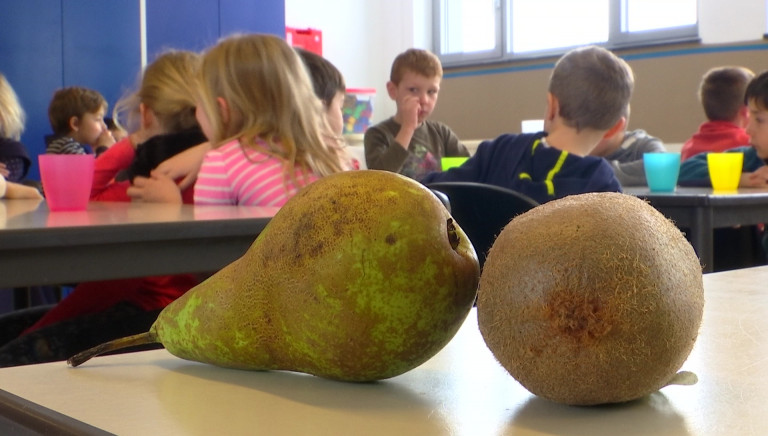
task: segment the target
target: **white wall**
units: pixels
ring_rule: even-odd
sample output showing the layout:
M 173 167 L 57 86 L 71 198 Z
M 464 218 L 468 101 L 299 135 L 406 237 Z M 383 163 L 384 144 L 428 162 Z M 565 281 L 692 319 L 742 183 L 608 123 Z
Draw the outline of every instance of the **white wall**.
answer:
M 394 114 L 396 105 L 387 96 L 385 84 L 388 80 L 392 60 L 399 53 L 411 47 L 431 48 L 431 2 L 427 0 L 285 0 L 286 25 L 290 27 L 320 29 L 323 33 L 323 55 L 338 67 L 344 76 L 348 88 L 376 88 L 377 94 L 374 103 L 373 123 L 378 122 Z
M 752 41 L 760 39 L 768 27 L 766 21 L 768 13 L 767 8 L 768 0 L 700 0 L 699 22 L 699 31 L 703 43 L 708 44 L 727 43 L 743 41 Z
M 373 121 L 380 121 L 395 113 L 394 103 L 388 98 L 385 87 L 392 61 L 397 54 L 411 47 L 432 49 L 431 27 L 431 0 L 285 0 L 286 16 L 286 26 L 321 29 L 323 33 L 323 54 L 340 69 L 350 88 L 364 87 L 377 89 Z M 700 34 L 703 44 L 713 44 L 759 40 L 768 29 L 768 0 L 700 0 Z

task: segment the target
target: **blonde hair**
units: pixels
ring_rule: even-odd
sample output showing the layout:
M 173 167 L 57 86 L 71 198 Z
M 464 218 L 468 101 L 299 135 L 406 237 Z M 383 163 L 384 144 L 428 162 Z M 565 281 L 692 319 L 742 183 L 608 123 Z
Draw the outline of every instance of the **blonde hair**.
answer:
M 138 126 L 139 105 L 143 103 L 147 108 L 151 109 L 160 124 L 161 129 L 167 133 L 175 133 L 198 126 L 195 116 L 195 78 L 200 58 L 198 54 L 188 51 L 172 50 L 160 54 L 144 71 L 140 78 L 139 85 L 136 91 L 118 101 L 113 112 L 113 118 L 119 127 L 124 120 L 130 130 L 136 130 Z
M 199 75 L 199 104 L 205 112 L 210 124 L 210 142 L 216 146 L 237 138 L 243 147 L 250 147 L 285 161 L 284 174 L 298 187 L 294 175 L 297 168 L 306 175 L 310 169 L 316 176 L 324 176 L 344 170 L 343 151 L 326 120 L 320 100 L 315 96 L 310 78 L 297 53 L 282 39 L 271 35 L 250 34 L 231 36 L 221 40 L 203 55 Z M 229 110 L 229 117 L 225 122 L 219 109 L 219 97 L 225 101 Z M 267 145 L 260 146 L 258 139 Z
M 26 117 L 24 110 L 19 103 L 18 98 L 10 84 L 2 73 L 0 73 L 0 137 L 19 140 L 24 129 L 24 125 Z

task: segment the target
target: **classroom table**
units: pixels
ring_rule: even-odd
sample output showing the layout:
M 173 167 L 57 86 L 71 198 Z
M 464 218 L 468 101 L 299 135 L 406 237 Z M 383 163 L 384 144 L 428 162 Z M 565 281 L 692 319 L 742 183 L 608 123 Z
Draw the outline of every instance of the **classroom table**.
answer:
M 0 200 L 0 287 L 72 283 L 85 281 L 195 272 L 215 271 L 241 256 L 253 242 L 279 208 L 272 207 L 175 205 L 171 204 L 128 202 L 91 202 L 85 211 L 50 212 L 45 202 L 37 200 L 5 200 Z
M 713 241 L 713 229 L 745 225 L 753 225 L 768 222 L 768 190 L 754 189 L 740 189 L 734 192 L 717 192 L 709 188 L 678 187 L 675 192 L 652 192 L 646 187 L 626 187 L 623 192 L 648 200 L 652 206 L 674 221 L 678 227 L 688 229 L 690 242 L 699 257 L 705 272 L 712 272 L 714 254 Z
M 444 349 L 420 367 L 392 379 L 371 383 L 346 383 L 282 371 L 256 372 L 226 369 L 179 359 L 162 350 L 97 357 L 74 369 L 61 362 L 0 369 L 0 415 L 13 425 L 61 431 L 79 426 L 78 431 L 102 429 L 119 435 L 246 435 L 443 435 L 468 436 L 513 435 L 526 436 L 555 435 L 688 436 L 721 435 L 755 436 L 768 434 L 768 295 L 768 266 L 704 275 L 706 301 L 702 326 L 694 349 L 680 370 L 693 371 L 700 380 L 693 386 L 668 386 L 644 398 L 624 404 L 590 407 L 574 407 L 557 404 L 534 396 L 514 380 L 493 358 L 478 330 L 474 308 L 458 333 Z

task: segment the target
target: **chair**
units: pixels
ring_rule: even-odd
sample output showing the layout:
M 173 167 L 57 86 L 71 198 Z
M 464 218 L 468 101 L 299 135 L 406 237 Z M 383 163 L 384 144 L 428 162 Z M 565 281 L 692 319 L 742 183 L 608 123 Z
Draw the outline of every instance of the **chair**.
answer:
M 451 214 L 470 239 L 477 253 L 481 269 L 484 263 L 486 256 L 496 237 L 511 219 L 518 215 L 540 204 L 527 196 L 516 191 L 493 185 L 469 182 L 436 182 L 425 185 L 432 190 L 444 193 L 449 199 Z

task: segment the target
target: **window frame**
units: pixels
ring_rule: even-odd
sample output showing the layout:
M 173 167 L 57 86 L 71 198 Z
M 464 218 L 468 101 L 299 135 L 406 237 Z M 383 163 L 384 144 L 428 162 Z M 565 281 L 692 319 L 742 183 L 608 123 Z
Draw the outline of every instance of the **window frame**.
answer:
M 520 53 L 511 52 L 511 33 L 509 29 L 511 21 L 511 0 L 495 0 L 496 11 L 495 15 L 496 37 L 495 47 L 490 50 L 465 53 L 454 53 L 444 54 L 442 44 L 449 28 L 443 25 L 443 4 L 448 0 L 432 0 L 433 48 L 444 66 L 464 66 L 532 59 L 553 56 L 559 56 L 575 46 L 563 47 Z M 691 25 L 652 30 L 630 32 L 621 30 L 625 27 L 626 17 L 624 13 L 627 7 L 627 0 L 609 0 L 609 30 L 608 41 L 597 44 L 612 50 L 673 43 L 700 41 L 698 25 L 698 4 L 697 7 L 697 22 Z

